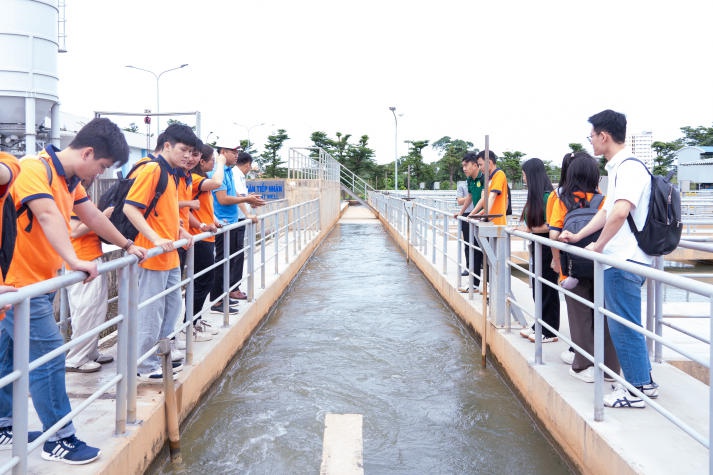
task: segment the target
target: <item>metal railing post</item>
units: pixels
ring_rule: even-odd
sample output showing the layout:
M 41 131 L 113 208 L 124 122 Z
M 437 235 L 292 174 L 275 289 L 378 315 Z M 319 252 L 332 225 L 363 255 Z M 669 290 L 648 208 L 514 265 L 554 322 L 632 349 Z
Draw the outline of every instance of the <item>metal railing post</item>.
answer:
M 447 273 L 447 261 L 448 261 L 447 257 L 448 231 L 448 225 L 450 217 L 447 215 L 443 215 L 443 231 L 442 235 L 443 243 L 442 250 L 442 258 L 443 264 L 442 269 L 442 273 L 445 274 Z
M 534 242 L 535 256 L 534 255 L 535 269 L 534 275 L 535 296 L 534 303 L 535 301 L 535 364 L 542 364 L 542 327 L 541 323 L 542 317 L 542 284 L 540 277 L 542 274 L 542 253 L 541 244 L 538 242 Z
M 261 237 L 260 258 L 261 282 L 261 289 L 265 289 L 266 285 L 266 245 L 267 243 L 265 231 L 265 219 L 261 217 L 260 220 L 260 233 Z
M 663 285 L 661 281 L 657 280 L 654 283 L 654 296 L 653 327 L 653 331 L 657 336 L 662 336 L 663 330 Z M 663 345 L 657 341 L 654 344 L 654 361 L 658 363 L 664 362 L 662 354 L 663 350 Z M 654 261 L 655 268 L 664 271 L 664 261 L 663 257 L 656 257 Z
M 229 229 L 224 233 L 223 246 L 223 266 L 222 270 L 223 282 L 223 291 L 222 295 L 223 311 L 223 327 L 229 327 L 229 310 L 230 300 L 229 296 L 230 282 L 230 245 L 230 233 L 233 231 Z
M 506 315 L 506 303 L 508 286 L 508 282 L 510 278 L 509 268 L 506 261 L 510 258 L 510 235 L 504 232 L 496 239 L 498 260 L 496 261 L 497 273 L 497 283 L 495 295 L 493 295 L 495 307 L 496 325 L 502 328 L 505 324 L 505 319 L 510 317 Z
M 28 298 L 15 305 L 13 315 L 13 350 L 14 370 L 22 372 L 13 384 L 12 393 L 13 442 L 12 449 L 12 455 L 19 458 L 18 462 L 13 468 L 13 474 L 26 474 L 28 467 L 28 452 L 27 448 L 28 416 L 29 370 L 30 312 L 31 300 Z
M 129 339 L 127 346 L 127 357 L 126 361 L 127 373 L 127 423 L 132 424 L 137 424 L 137 370 L 139 354 L 138 341 L 138 263 L 131 263 L 128 268 L 128 293 L 127 324 Z
M 127 411 L 127 394 L 128 384 L 127 380 L 128 360 L 129 331 L 128 324 L 129 317 L 130 267 L 122 267 L 117 270 L 118 298 L 118 310 L 119 314 L 123 315 L 123 319 L 117 324 L 117 352 L 116 359 L 117 373 L 122 376 L 121 380 L 117 383 L 116 392 L 116 408 L 115 435 L 119 436 L 126 433 Z
M 247 288 L 248 289 L 247 296 L 248 301 L 252 301 L 254 299 L 255 291 L 255 264 L 254 253 L 256 241 L 256 228 L 255 223 L 253 223 L 251 219 L 248 224 L 248 240 L 250 252 L 248 253 L 247 260 L 248 277 Z
M 599 366 L 603 363 L 604 347 L 604 315 L 601 310 L 604 306 L 604 269 L 602 264 L 598 261 L 594 261 L 594 298 L 593 302 L 594 306 L 594 367 L 595 371 L 594 394 L 594 421 L 604 421 L 603 391 L 603 373 Z
M 185 294 L 185 313 L 188 326 L 184 328 L 185 334 L 185 358 L 186 364 L 193 365 L 193 342 L 194 322 L 195 316 L 193 311 L 193 307 L 195 287 L 194 282 L 195 266 L 195 244 L 187 250 L 186 257 L 186 276 L 188 283 Z

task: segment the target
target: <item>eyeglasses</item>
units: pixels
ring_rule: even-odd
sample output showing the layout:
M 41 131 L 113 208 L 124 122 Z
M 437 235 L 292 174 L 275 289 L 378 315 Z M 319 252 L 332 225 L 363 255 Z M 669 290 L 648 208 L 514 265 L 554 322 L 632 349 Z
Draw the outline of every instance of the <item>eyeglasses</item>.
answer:
M 586 137 L 590 144 L 592 143 L 592 136 L 590 135 Z

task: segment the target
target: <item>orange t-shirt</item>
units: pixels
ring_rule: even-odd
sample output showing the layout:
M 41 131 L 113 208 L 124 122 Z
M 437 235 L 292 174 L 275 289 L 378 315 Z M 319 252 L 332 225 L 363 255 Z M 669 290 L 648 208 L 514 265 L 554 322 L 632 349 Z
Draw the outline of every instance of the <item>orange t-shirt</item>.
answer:
M 208 178 L 194 173 L 192 176 L 192 196 L 198 196 L 198 198 L 200 205 L 199 209 L 191 211 L 194 216 L 200 223 L 213 224 L 215 221 L 214 214 L 212 193 L 201 189 L 204 181 Z M 199 234 L 203 232 L 200 228 L 192 227 L 188 231 L 194 235 Z M 203 240 L 209 242 L 215 242 L 215 236 L 211 236 Z
M 16 179 L 20 171 L 20 167 L 19 160 L 14 156 L 5 152 L 0 152 L 0 166 L 5 166 L 9 171 L 11 176 L 9 183 L 0 186 L 0 210 L 2 210 L 5 202 L 9 194 L 10 187 L 15 179 Z M 1 236 L 3 225 L 2 218 L 0 216 L 0 234 Z M 3 284 L 3 276 L 1 271 L 0 274 L 0 284 Z
M 508 192 L 506 174 L 500 169 L 496 168 L 491 174 L 489 182 L 489 191 L 497 194 L 493 204 L 490 207 L 490 214 L 500 214 L 501 216 L 497 218 L 493 218 L 491 222 L 497 225 L 506 225 L 507 221 L 506 212 L 507 212 Z
M 162 165 L 170 169 L 166 189 L 157 202 L 155 208 L 146 219 L 147 223 L 160 237 L 174 241 L 179 238 L 178 180 L 178 172 L 164 162 Z M 159 162 L 152 162 L 142 166 L 138 171 L 133 184 L 127 195 L 125 202 L 135 206 L 143 211 L 148 207 L 152 200 L 161 174 Z M 139 265 L 146 269 L 160 271 L 174 269 L 180 265 L 177 250 L 158 255 L 146 260 Z M 155 247 L 153 243 L 140 232 L 136 239 L 136 244 L 147 249 Z M 164 160 L 160 155 L 158 160 Z
M 565 217 L 568 211 L 564 203 L 557 197 L 553 202 L 551 211 L 548 215 L 548 222 L 551 231 L 562 231 Z M 585 195 L 583 192 L 573 192 L 577 202 L 579 202 Z M 586 193 L 586 199 L 590 202 L 594 194 L 594 193 Z M 603 199 L 599 209 L 603 206 L 605 199 Z M 548 207 L 549 209 L 549 202 Z
M 20 160 L 21 173 L 14 182 L 11 192 L 17 209 L 36 199 L 53 199 L 66 224 L 65 231 L 69 237 L 69 227 L 70 217 L 74 206 L 89 199 L 78 177 L 67 179 L 64 169 L 56 154 L 58 150 L 50 144 L 36 157 L 26 157 Z M 55 277 L 62 266 L 62 259 L 50 244 L 38 220 L 33 218 L 31 229 L 27 231 L 29 220 L 28 213 L 24 211 L 17 221 L 17 236 L 13 258 L 6 281 L 10 285 L 21 287 Z M 52 184 L 49 183 L 47 170 L 42 161 L 48 162 L 52 176 Z M 52 230 L 52 232 L 63 232 L 60 230 Z
M 83 260 L 90 261 L 97 259 L 103 255 L 103 251 L 100 238 L 95 232 L 91 231 L 77 238 L 71 238 L 73 247 L 78 258 Z M 71 219 L 79 223 L 79 218 L 73 212 Z

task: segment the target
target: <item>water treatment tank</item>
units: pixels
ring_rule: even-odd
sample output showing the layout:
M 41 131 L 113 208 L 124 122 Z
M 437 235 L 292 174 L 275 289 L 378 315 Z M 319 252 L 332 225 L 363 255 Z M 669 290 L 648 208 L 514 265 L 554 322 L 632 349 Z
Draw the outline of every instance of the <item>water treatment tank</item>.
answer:
M 51 110 L 58 102 L 58 34 L 59 0 L 2 0 L 2 13 L 0 17 L 0 95 L 0 150 L 9 149 L 11 141 L 17 137 L 28 140 L 28 150 L 31 142 L 33 146 L 37 127 L 50 115 Z

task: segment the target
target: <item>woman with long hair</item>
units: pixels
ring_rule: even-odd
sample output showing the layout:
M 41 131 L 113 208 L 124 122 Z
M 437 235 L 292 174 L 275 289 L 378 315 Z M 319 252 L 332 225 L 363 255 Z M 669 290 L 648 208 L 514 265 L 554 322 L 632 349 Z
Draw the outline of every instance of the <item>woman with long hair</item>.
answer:
M 588 206 L 594 196 L 599 193 L 599 165 L 596 159 L 584 151 L 572 154 L 574 158 L 569 166 L 565 183 L 560 189 L 559 197 L 553 206 L 550 218 L 550 238 L 555 240 L 560 236 L 566 214 L 574 209 Z M 594 317 L 592 308 L 565 294 L 571 338 L 573 342 L 592 356 L 594 352 Z M 594 369 L 591 361 L 576 351 L 569 371 L 572 376 L 589 383 L 594 382 Z M 606 319 L 604 319 L 604 364 L 618 374 L 620 368 L 615 349 L 610 338 Z M 568 275 L 568 279 L 574 286 L 568 289 L 576 295 L 591 302 L 594 297 L 593 279 L 579 277 L 572 281 Z M 568 269 L 561 269 L 558 252 L 552 266 L 566 277 Z
M 521 219 L 525 224 L 521 229 L 541 237 L 549 237 L 549 229 L 547 211 L 547 206 L 550 196 L 553 192 L 553 187 L 547 175 L 544 163 L 538 158 L 533 158 L 528 160 L 522 165 L 523 181 L 527 186 L 527 200 L 524 206 Z M 544 322 L 555 330 L 559 330 L 560 318 L 560 304 L 558 291 L 545 284 L 542 284 L 542 318 Z M 556 286 L 558 280 L 558 274 L 551 268 L 552 256 L 551 247 L 542 245 L 541 249 L 542 277 Z M 551 330 L 542 326 L 542 343 L 556 342 L 558 338 Z M 534 325 L 530 328 L 522 328 L 520 335 L 535 342 Z M 536 264 L 535 246 L 532 242 L 530 246 L 531 264 L 531 270 L 534 271 Z M 533 300 L 535 296 L 535 287 L 532 285 Z

